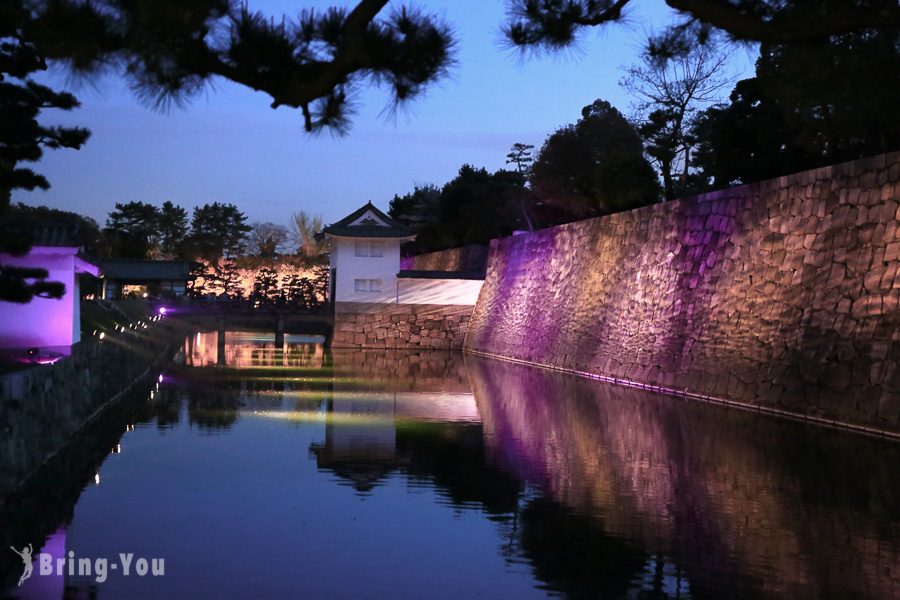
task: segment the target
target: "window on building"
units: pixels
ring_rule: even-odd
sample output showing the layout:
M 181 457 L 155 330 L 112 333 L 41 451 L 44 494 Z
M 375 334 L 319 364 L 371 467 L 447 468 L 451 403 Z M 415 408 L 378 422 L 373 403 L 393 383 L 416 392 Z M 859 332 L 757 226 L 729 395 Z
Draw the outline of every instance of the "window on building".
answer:
M 355 256 L 360 257 L 383 257 L 383 252 L 382 243 L 378 241 L 357 241 L 355 244 Z
M 356 292 L 382 292 L 382 279 L 354 279 L 354 288 Z

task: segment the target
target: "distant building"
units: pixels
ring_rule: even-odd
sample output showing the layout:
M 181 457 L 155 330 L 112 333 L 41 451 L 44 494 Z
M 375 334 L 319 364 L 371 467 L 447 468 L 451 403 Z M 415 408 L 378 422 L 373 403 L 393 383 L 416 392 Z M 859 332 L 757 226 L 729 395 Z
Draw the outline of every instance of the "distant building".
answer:
M 333 302 L 379 303 L 395 303 L 397 299 L 397 276 L 400 270 L 400 243 L 414 239 L 415 235 L 410 229 L 391 218 L 369 202 L 343 219 L 325 228 L 322 233 L 330 243 L 331 289 Z
M 141 297 L 145 294 L 151 297 L 181 297 L 185 295 L 191 268 L 190 261 L 171 260 L 104 259 L 101 262 L 103 277 L 102 298 L 107 299 L 123 297 Z
M 370 202 L 334 224 L 324 228 L 322 235 L 330 244 L 331 283 L 329 296 L 334 308 L 333 347 L 458 349 L 462 347 L 467 325 L 483 284 L 483 273 L 423 269 L 401 270 L 400 243 L 416 237 L 410 229 L 392 219 L 374 206 Z
M 80 255 L 80 232 L 78 226 L 70 224 L 24 222 L 20 223 L 0 223 L 0 236 L 24 235 L 31 239 L 32 246 L 29 252 L 22 256 L 0 253 L 0 264 L 7 266 L 47 269 L 48 273 L 47 281 L 62 282 L 65 287 L 65 295 L 59 299 L 36 297 L 26 304 L 0 302 L 0 349 L 27 349 L 36 348 L 69 355 L 71 345 L 80 341 L 80 295 L 79 275 L 84 274 L 99 276 L 100 268 Z

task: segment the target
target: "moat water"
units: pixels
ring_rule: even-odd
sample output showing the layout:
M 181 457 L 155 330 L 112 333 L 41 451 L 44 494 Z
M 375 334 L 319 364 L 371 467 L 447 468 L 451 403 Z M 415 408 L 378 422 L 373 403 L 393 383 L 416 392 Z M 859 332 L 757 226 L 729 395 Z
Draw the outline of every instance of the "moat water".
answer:
M 16 598 L 495 598 L 900 598 L 900 444 L 623 388 L 538 369 L 453 353 L 326 352 L 311 340 L 291 339 L 282 351 L 262 335 L 235 332 L 219 344 L 215 333 L 190 336 L 174 363 L 92 424 L 20 492 L 0 506 L 0 595 Z M 17 587 L 25 563 L 15 552 L 30 544 L 35 558 L 31 576 Z M 38 555 L 65 559 L 47 575 Z

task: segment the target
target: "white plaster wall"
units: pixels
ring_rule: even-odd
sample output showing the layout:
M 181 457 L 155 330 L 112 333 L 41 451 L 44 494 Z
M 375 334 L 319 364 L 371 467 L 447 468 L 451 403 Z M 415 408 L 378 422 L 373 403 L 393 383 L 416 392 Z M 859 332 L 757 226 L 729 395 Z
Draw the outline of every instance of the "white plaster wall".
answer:
M 397 298 L 399 304 L 425 304 L 474 306 L 477 301 L 484 280 L 434 279 L 410 279 L 402 278 L 397 280 L 398 284 Z
M 397 301 L 397 274 L 400 269 L 400 241 L 395 239 L 363 238 L 331 238 L 331 267 L 337 269 L 335 301 L 342 302 L 393 303 Z M 355 245 L 356 241 L 381 241 L 383 252 L 383 257 L 355 257 Z M 354 279 L 382 279 L 382 292 L 355 292 Z
M 48 269 L 49 274 L 48 281 L 62 282 L 65 286 L 65 295 L 59 299 L 34 298 L 31 302 L 24 304 L 0 301 L 0 348 L 21 348 L 71 346 L 77 339 L 75 332 L 80 331 L 80 323 L 75 323 L 75 306 L 80 301 L 75 283 L 75 256 L 71 249 L 33 248 L 28 255 L 18 257 L 0 253 L 0 263 L 11 266 Z

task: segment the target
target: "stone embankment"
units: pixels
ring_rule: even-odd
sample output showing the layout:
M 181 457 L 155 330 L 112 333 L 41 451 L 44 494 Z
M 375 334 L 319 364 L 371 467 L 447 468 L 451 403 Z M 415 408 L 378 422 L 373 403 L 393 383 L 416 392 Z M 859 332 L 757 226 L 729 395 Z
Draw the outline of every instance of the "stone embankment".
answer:
M 54 364 L 34 367 L 0 376 L 0 503 L 67 443 L 69 439 L 142 378 L 158 375 L 157 371 L 172 355 L 183 338 L 185 330 L 180 323 L 165 319 L 149 324 L 147 329 L 130 330 L 108 336 L 102 341 L 93 338 L 73 345 L 71 355 Z
M 332 348 L 364 348 L 434 350 L 461 349 L 473 306 L 417 304 L 386 304 L 368 305 L 364 303 L 339 303 L 336 309 Z
M 498 240 L 491 243 L 487 276 L 465 337 L 466 350 L 575 372 L 632 385 L 883 434 L 900 432 L 900 157 L 900 153 L 893 153 Z

